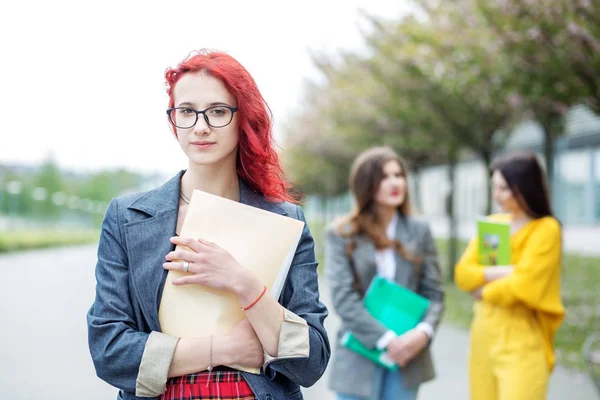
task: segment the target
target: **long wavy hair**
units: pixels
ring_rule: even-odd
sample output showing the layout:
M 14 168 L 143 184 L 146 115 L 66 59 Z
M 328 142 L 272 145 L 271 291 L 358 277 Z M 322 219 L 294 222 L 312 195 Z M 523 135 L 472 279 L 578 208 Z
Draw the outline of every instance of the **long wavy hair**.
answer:
M 340 235 L 351 238 L 357 235 L 365 235 L 372 240 L 376 249 L 381 249 L 392 247 L 405 259 L 416 262 L 421 262 L 420 258 L 409 254 L 397 239 L 388 239 L 386 233 L 387 228 L 378 216 L 375 196 L 384 177 L 383 166 L 390 161 L 395 161 L 401 166 L 401 175 L 408 180 L 408 174 L 405 161 L 390 147 L 374 147 L 364 151 L 357 156 L 352 166 L 349 179 L 349 186 L 355 200 L 355 208 L 351 213 L 340 220 L 337 226 L 337 230 Z M 412 213 L 408 185 L 404 201 L 397 209 L 402 218 Z M 347 255 L 351 257 L 356 243 L 351 239 L 347 249 Z
M 190 72 L 197 72 L 201 71 L 221 80 L 229 92 L 237 99 L 238 107 L 237 116 L 239 124 L 239 143 L 237 155 L 237 171 L 240 176 L 250 187 L 254 191 L 262 194 L 271 201 L 287 201 L 298 203 L 297 195 L 290 193 L 291 187 L 290 183 L 283 178 L 283 172 L 272 133 L 272 113 L 249 72 L 233 57 L 223 52 L 203 50 L 193 52 L 175 67 L 167 69 L 165 73 L 167 94 L 169 95 L 169 108 L 174 106 L 173 90 L 176 84 L 183 75 Z M 176 131 L 173 127 L 173 131 L 176 136 Z

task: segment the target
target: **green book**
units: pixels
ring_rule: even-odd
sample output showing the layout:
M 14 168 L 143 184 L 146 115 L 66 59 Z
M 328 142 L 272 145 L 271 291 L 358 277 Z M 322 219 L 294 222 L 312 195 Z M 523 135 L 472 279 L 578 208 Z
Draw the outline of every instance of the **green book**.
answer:
M 483 265 L 510 265 L 510 225 L 505 222 L 496 222 L 482 219 L 477 222 L 478 241 L 479 245 L 478 251 L 479 259 L 479 263 Z
M 364 297 L 364 305 L 371 315 L 389 329 L 400 335 L 415 327 L 422 319 L 429 306 L 430 301 L 426 298 L 409 290 L 394 282 L 376 275 L 371 283 Z M 368 348 L 358 341 L 351 332 L 346 332 L 341 339 L 344 346 L 378 364 L 391 370 L 398 368 L 394 361 L 384 351 Z

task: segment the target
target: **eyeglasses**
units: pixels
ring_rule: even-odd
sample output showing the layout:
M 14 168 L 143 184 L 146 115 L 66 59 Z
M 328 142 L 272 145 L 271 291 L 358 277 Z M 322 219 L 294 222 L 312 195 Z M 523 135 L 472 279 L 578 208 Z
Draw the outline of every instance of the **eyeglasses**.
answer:
M 201 111 L 196 110 L 190 107 L 180 107 L 170 108 L 166 110 L 168 116 L 171 123 L 175 126 L 182 129 L 188 129 L 193 127 L 197 122 L 200 114 L 202 114 L 207 125 L 214 128 L 220 128 L 229 125 L 233 118 L 234 114 L 239 108 L 223 105 L 221 106 L 213 106 Z

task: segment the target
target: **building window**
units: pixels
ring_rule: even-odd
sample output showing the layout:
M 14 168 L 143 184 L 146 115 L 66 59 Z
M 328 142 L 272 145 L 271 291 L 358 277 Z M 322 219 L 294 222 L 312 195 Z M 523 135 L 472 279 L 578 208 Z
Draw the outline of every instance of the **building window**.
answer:
M 586 222 L 586 215 L 592 204 L 588 204 L 587 188 L 588 184 L 592 178 L 590 175 L 591 170 L 590 165 L 591 158 L 589 151 L 570 151 L 558 157 L 559 170 L 558 183 L 560 189 L 558 192 L 558 209 L 560 218 L 567 223 L 582 223 Z

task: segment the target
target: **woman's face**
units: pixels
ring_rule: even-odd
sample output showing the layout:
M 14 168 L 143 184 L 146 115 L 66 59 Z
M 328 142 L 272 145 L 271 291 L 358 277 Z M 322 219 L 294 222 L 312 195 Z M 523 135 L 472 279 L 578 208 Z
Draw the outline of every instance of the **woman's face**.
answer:
M 492 196 L 494 201 L 495 201 L 502 211 L 509 213 L 513 213 L 516 211 L 522 210 L 512 191 L 508 185 L 504 177 L 500 172 L 496 170 L 492 176 Z
M 225 163 L 236 163 L 237 147 L 239 142 L 237 113 L 234 112 L 232 122 L 223 127 L 215 128 L 208 125 L 201 113 L 194 127 L 184 129 L 175 127 L 179 144 L 192 163 L 199 165 L 215 165 Z M 188 107 L 197 111 L 201 111 L 214 106 L 226 106 L 237 107 L 237 101 L 229 92 L 221 80 L 210 75 L 200 72 L 184 74 L 176 84 L 173 91 L 174 107 Z M 212 113 L 221 114 L 224 110 L 214 109 Z
M 375 202 L 380 206 L 397 208 L 403 204 L 406 198 L 407 184 L 400 165 L 396 160 L 391 160 L 384 164 L 383 169 L 383 179 L 380 184 L 375 196 Z

